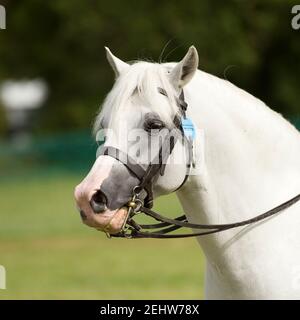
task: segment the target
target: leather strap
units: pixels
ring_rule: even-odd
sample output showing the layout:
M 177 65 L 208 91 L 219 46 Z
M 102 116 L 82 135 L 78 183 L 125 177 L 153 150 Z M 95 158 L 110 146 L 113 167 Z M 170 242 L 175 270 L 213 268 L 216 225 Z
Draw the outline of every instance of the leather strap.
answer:
M 158 238 L 162 239 L 171 238 L 183 238 L 207 235 L 222 232 L 227 230 L 252 224 L 266 219 L 276 214 L 285 210 L 300 201 L 300 194 L 286 202 L 264 213 L 249 219 L 238 222 L 226 224 L 213 224 L 209 225 L 205 224 L 195 224 L 187 222 L 186 216 L 181 216 L 175 219 L 167 218 L 154 211 L 144 207 L 141 207 L 139 211 L 153 218 L 161 223 L 150 225 L 137 225 L 132 224 L 132 220 L 129 221 L 129 225 L 132 226 L 131 233 L 126 235 L 122 233 L 111 236 L 116 237 L 139 238 Z M 184 234 L 166 234 L 183 227 L 193 229 L 201 229 L 206 231 Z M 142 229 L 156 229 L 164 227 L 162 229 L 152 232 L 142 231 Z
M 100 154 L 110 156 L 121 162 L 123 164 L 141 181 L 145 175 L 146 174 L 146 170 L 131 157 L 130 156 L 119 149 L 109 146 L 105 146 Z

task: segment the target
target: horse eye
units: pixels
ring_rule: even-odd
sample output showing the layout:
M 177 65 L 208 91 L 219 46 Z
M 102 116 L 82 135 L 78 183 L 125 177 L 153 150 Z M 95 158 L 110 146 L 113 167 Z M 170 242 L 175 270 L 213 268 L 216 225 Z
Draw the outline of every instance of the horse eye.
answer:
M 144 129 L 149 132 L 151 130 L 160 130 L 164 128 L 164 122 L 159 119 L 146 119 L 146 121 L 144 123 Z

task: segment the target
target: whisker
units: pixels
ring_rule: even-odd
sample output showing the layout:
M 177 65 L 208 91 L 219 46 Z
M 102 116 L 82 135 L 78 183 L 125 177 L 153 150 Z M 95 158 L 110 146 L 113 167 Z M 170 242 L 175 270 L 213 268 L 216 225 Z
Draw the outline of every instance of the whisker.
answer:
M 173 49 L 166 55 L 165 60 L 169 57 L 169 55 L 173 53 L 174 51 L 183 46 L 184 45 L 179 45 Z
M 171 38 L 171 39 L 167 41 L 167 42 L 163 48 L 159 56 L 158 62 L 161 63 L 162 63 L 163 55 L 165 52 L 165 51 L 169 45 L 174 39 L 175 38 Z

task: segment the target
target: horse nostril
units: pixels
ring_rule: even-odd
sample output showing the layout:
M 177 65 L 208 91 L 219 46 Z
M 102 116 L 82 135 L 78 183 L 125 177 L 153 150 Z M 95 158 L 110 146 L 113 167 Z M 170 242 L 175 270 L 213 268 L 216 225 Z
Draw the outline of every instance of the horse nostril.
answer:
M 105 211 L 106 209 L 106 203 L 107 203 L 105 195 L 99 190 L 93 195 L 93 196 L 90 202 L 90 204 L 95 214 L 100 213 L 101 213 Z
M 102 203 L 98 203 L 94 200 L 92 198 L 90 205 L 91 203 L 91 206 L 94 212 L 94 213 L 98 214 L 96 213 L 101 213 L 105 211 L 106 209 L 106 205 Z

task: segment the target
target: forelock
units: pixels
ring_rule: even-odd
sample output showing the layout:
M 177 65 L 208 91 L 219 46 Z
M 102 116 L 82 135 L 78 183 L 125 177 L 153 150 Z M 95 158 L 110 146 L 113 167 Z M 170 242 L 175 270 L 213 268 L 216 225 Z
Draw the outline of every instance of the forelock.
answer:
M 96 118 L 94 126 L 94 134 L 101 128 L 101 120 L 105 118 L 108 123 L 122 116 L 126 110 L 125 110 L 128 103 L 135 93 L 137 94 L 140 101 L 154 112 L 158 114 L 162 121 L 163 121 L 170 126 L 175 115 L 179 111 L 176 103 L 175 92 L 171 84 L 168 79 L 167 72 L 170 65 L 145 62 L 138 62 L 130 66 L 128 70 L 117 79 L 112 89 L 109 93 L 104 101 L 101 111 Z M 166 96 L 162 95 L 159 90 L 160 88 L 164 90 Z M 139 108 L 139 105 L 136 105 L 132 108 Z

